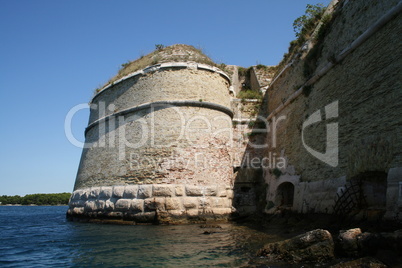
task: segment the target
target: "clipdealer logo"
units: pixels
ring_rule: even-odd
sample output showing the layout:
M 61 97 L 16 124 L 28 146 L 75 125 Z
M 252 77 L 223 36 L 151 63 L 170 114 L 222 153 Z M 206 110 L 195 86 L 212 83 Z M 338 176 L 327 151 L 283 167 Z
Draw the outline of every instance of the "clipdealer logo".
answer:
M 335 122 L 326 124 L 326 149 L 324 153 L 315 150 L 306 144 L 305 140 L 304 135 L 306 127 L 315 124 L 319 123 L 323 120 L 321 110 L 318 110 L 309 116 L 302 126 L 302 142 L 305 149 L 313 156 L 319 160 L 331 166 L 332 167 L 336 167 L 338 164 L 338 156 L 339 152 L 338 139 L 338 122 Z M 329 120 L 338 117 L 338 101 L 335 101 L 325 106 L 325 120 Z

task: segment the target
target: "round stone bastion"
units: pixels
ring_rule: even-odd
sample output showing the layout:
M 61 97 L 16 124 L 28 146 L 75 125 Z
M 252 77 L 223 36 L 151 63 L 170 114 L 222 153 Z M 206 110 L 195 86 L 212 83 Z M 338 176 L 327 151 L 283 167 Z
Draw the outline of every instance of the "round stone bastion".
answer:
M 67 218 L 71 220 L 88 221 L 109 221 L 139 223 L 156 223 L 169 224 L 227 220 L 232 211 L 233 187 L 233 173 L 231 152 L 233 112 L 230 108 L 230 79 L 222 70 L 211 65 L 190 60 L 177 57 L 186 53 L 194 56 L 194 51 L 189 52 L 181 49 L 172 53 L 175 60 L 170 61 L 168 56 L 165 61 L 137 70 L 111 82 L 97 92 L 90 103 L 90 116 L 88 125 L 85 131 L 85 142 L 73 192 L 69 204 Z

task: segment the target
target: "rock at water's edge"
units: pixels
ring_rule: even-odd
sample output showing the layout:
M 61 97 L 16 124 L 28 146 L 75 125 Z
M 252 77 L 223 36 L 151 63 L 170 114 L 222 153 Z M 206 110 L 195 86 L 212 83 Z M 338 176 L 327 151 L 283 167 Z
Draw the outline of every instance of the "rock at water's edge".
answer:
M 334 258 L 334 243 L 331 234 L 327 230 L 317 229 L 290 239 L 279 242 L 266 244 L 263 248 L 258 251 L 258 256 L 265 256 L 275 260 L 281 260 L 294 263 L 301 262 L 322 262 L 330 260 Z
M 362 234 L 361 229 L 359 228 L 355 228 L 353 229 L 345 230 L 341 230 L 338 237 L 337 238 L 336 242 L 337 246 L 337 249 L 341 255 L 350 257 L 357 256 L 359 255 L 358 236 Z

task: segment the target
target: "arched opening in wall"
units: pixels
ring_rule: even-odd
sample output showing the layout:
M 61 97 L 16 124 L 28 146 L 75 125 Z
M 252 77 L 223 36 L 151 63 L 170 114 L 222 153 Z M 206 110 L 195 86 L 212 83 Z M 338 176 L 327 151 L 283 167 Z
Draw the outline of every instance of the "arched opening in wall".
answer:
M 277 204 L 282 207 L 293 207 L 294 193 L 294 186 L 292 183 L 288 182 L 284 182 L 278 186 L 276 193 L 276 204 Z
M 387 178 L 387 173 L 379 171 L 367 171 L 369 172 L 364 172 L 352 178 L 352 180 L 356 180 L 360 182 L 361 188 L 361 192 L 363 201 L 362 206 L 366 208 L 377 209 L 385 209 L 386 205 Z

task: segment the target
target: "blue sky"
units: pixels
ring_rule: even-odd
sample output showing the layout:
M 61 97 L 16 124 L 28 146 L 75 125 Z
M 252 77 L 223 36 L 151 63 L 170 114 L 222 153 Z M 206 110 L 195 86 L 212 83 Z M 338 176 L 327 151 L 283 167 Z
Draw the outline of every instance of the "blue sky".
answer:
M 196 1 L 172 0 L 168 1 L 86 0 L 55 1 L 51 0 L 0 0 L 0 97 L 2 109 L 0 116 L 0 195 L 21 195 L 37 193 L 72 192 L 82 149 L 71 144 L 65 136 L 64 123 L 68 111 L 76 105 L 89 102 L 94 90 L 116 74 L 121 64 L 129 60 L 133 60 L 152 51 L 156 44 L 170 45 L 178 43 L 193 45 L 201 49 L 215 61 L 247 67 L 255 64 L 276 65 L 287 50 L 289 42 L 295 38 L 292 26 L 293 20 L 304 13 L 306 4 L 327 3 L 331 0 L 251 0 L 247 1 L 231 0 L 210 0 Z M 73 117 L 73 134 L 79 140 L 84 141 L 83 133 L 88 121 L 88 110 L 83 109 Z

